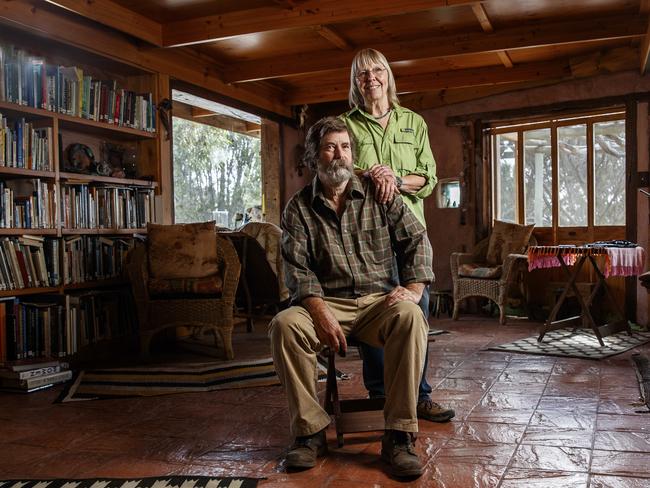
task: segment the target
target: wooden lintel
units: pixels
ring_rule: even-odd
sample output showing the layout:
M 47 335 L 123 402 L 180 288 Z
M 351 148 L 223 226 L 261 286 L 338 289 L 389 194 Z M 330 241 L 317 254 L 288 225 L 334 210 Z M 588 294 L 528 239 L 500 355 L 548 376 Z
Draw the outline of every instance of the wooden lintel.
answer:
M 350 21 L 371 16 L 377 17 L 402 14 L 449 6 L 449 0 L 425 0 L 395 1 L 359 0 L 344 2 L 337 0 L 308 0 L 290 5 L 274 5 L 172 22 L 163 25 L 163 43 L 167 47 L 213 42 L 219 39 L 271 30 L 306 27 Z M 453 5 L 470 4 L 476 0 L 454 0 Z
M 202 108 L 193 106 L 191 112 L 191 116 L 194 118 L 201 118 L 217 116 L 218 114 L 212 111 Z
M 0 1 L 0 23 L 4 22 L 54 40 L 79 47 L 93 53 L 153 72 L 172 74 L 174 78 L 206 89 L 245 103 L 289 118 L 293 115 L 289 107 L 279 103 L 280 91 L 266 86 L 240 86 L 224 83 L 215 71 L 214 64 L 207 58 L 187 49 L 169 50 L 155 48 L 143 49 L 122 34 L 94 28 L 86 23 L 79 22 L 67 15 L 62 15 L 49 9 L 41 8 L 27 1 Z
M 317 25 L 312 28 L 322 37 L 338 48 L 342 50 L 347 51 L 351 50 L 355 47 L 345 39 L 339 34 L 330 27 L 322 25 Z
M 646 14 L 650 13 L 650 0 L 640 0 L 640 7 L 639 12 L 642 14 Z
M 521 25 L 489 33 L 480 32 L 469 34 L 448 35 L 401 42 L 389 42 L 373 45 L 392 62 L 494 52 L 554 45 L 606 40 L 639 38 L 645 35 L 648 25 L 648 18 L 642 15 L 632 19 L 628 16 L 614 17 L 557 22 L 542 24 Z M 240 63 L 231 65 L 223 74 L 224 81 L 232 83 L 291 76 L 349 68 L 354 53 L 335 49 L 318 52 L 304 53 L 293 56 L 282 56 Z
M 49 3 L 61 7 L 78 15 L 102 24 L 128 34 L 157 46 L 162 46 L 162 25 L 148 18 L 109 0 L 45 0 Z
M 180 118 L 226 130 L 256 137 L 259 137 L 260 125 L 222 114 L 218 114 L 199 107 L 197 107 L 177 101 L 173 101 L 173 115 Z M 209 113 L 209 116 L 196 116 L 195 113 Z
M 521 64 L 509 69 L 500 66 L 496 66 L 427 73 L 411 76 L 396 77 L 396 84 L 399 92 L 403 93 L 438 90 L 474 86 L 486 86 L 498 84 L 540 80 L 557 80 L 569 77 L 571 73 L 566 62 L 561 60 L 548 62 Z M 291 96 L 285 101 L 290 105 L 297 105 L 346 99 L 348 86 L 343 83 L 334 85 L 328 86 L 320 85 L 316 88 L 307 90 L 296 89 L 291 91 Z

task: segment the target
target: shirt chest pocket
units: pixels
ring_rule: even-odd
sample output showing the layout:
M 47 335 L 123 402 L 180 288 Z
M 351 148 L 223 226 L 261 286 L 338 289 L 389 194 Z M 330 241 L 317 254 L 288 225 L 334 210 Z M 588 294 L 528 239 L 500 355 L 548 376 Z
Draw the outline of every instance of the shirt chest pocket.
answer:
M 416 151 L 415 134 L 412 132 L 401 132 L 401 131 L 394 134 L 393 139 L 393 143 L 391 148 L 393 161 L 396 163 L 394 169 L 397 169 L 399 177 L 410 173 L 416 169 L 417 164 Z

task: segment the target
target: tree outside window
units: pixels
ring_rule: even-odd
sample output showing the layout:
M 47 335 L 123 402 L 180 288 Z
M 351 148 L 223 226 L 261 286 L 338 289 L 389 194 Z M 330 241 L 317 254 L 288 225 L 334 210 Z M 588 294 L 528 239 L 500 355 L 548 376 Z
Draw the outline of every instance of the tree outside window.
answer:
M 216 220 L 218 226 L 234 228 L 243 221 L 235 217 L 245 216 L 247 209 L 262 209 L 260 139 L 175 117 L 173 121 L 174 198 L 175 222 L 184 223 Z
M 534 225 L 538 228 L 551 227 L 596 227 L 625 225 L 625 125 L 624 114 L 616 113 L 552 120 L 491 129 L 492 159 L 492 187 L 495 219 Z M 557 221 L 554 221 L 554 208 L 557 209 Z

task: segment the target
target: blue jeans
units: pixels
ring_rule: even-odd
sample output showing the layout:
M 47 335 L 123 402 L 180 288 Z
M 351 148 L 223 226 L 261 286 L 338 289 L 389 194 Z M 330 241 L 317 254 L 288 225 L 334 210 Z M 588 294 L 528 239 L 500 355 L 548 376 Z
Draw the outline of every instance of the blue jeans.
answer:
M 363 376 L 364 384 L 371 398 L 385 396 L 383 372 L 384 366 L 384 354 L 382 348 L 376 348 L 363 343 L 359 342 L 359 346 L 363 363 Z M 428 362 L 428 344 L 427 344 L 422 377 L 419 385 L 418 398 L 419 401 L 429 398 L 432 389 L 426 379 L 426 374 Z M 424 290 L 419 305 L 422 310 L 427 321 L 429 317 L 429 285 Z

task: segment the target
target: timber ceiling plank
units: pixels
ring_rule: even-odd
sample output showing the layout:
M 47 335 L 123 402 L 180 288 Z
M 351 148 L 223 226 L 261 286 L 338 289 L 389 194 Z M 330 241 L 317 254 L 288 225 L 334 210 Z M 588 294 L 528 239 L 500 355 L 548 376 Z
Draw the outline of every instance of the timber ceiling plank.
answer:
M 649 18 L 645 36 L 641 45 L 639 63 L 640 61 L 640 73 L 643 75 L 647 73 L 650 66 L 650 20 Z M 640 7 L 640 14 L 647 13 L 650 8 L 650 0 L 642 0 Z
M 618 16 L 605 19 L 589 19 L 517 26 L 502 29 L 498 32 L 487 33 L 483 32 L 440 36 L 399 42 L 395 41 L 375 44 L 374 47 L 383 53 L 392 62 L 501 51 L 579 42 L 615 39 L 638 38 L 646 33 L 648 26 L 648 19 L 643 16 L 632 19 L 628 16 Z M 232 83 L 297 75 L 348 68 L 355 53 L 336 50 L 327 50 L 321 52 L 301 53 L 294 56 L 284 56 L 258 60 L 231 65 L 223 75 L 224 81 Z
M 223 82 L 214 71 L 213 65 L 197 54 L 186 50 L 166 50 L 157 48 L 145 49 L 139 48 L 122 34 L 100 29 L 75 20 L 65 15 L 60 15 L 46 8 L 41 8 L 35 3 L 24 1 L 0 1 L 0 20 L 14 24 L 67 44 L 75 45 L 94 53 L 148 70 L 169 74 L 176 78 L 249 104 L 285 116 L 292 116 L 290 108 L 280 103 L 277 89 L 266 86 L 251 87 L 230 85 Z
M 45 0 L 49 3 L 63 8 L 76 14 L 128 34 L 157 46 L 162 46 L 162 25 L 148 18 L 109 0 Z
M 529 81 L 539 81 L 547 79 L 556 80 L 572 76 L 567 61 L 551 61 L 540 63 L 527 63 L 508 68 L 497 66 L 444 71 L 412 76 L 396 77 L 396 84 L 400 93 L 443 90 L 473 86 L 482 86 Z M 290 95 L 284 100 L 291 105 L 298 105 L 341 100 L 346 98 L 348 87 L 346 83 L 337 83 L 329 85 L 303 88 L 298 87 L 289 91 Z
M 415 12 L 453 5 L 472 4 L 475 0 L 322 0 L 308 0 L 303 2 L 292 2 L 288 4 L 255 8 L 167 23 L 163 25 L 163 42 L 166 47 L 171 47 L 212 42 L 219 39 L 265 31 L 300 27 L 310 27 L 371 17 L 378 17 Z

